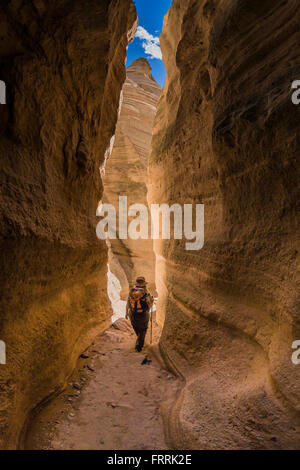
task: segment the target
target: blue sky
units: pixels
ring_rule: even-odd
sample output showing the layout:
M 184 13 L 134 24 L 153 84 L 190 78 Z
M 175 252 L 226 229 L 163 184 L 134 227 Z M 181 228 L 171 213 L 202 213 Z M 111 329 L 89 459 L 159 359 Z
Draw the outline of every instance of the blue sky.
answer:
M 152 68 L 152 73 L 157 82 L 162 86 L 163 86 L 165 78 L 165 71 L 163 63 L 161 59 L 161 54 L 159 44 L 159 36 L 162 30 L 164 14 L 169 10 L 173 0 L 133 0 L 136 5 L 139 21 L 139 27 L 134 41 L 129 45 L 127 57 L 127 67 L 136 59 L 142 57 L 146 57 L 148 60 Z

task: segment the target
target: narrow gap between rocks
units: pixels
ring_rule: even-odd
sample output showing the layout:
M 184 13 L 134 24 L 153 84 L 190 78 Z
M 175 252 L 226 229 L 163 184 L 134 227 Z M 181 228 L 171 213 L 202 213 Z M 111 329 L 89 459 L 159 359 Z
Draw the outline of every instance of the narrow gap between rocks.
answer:
M 137 275 L 144 275 L 149 282 L 149 290 L 153 296 L 157 297 L 155 282 L 155 259 L 152 240 L 107 240 L 109 257 L 107 268 L 107 291 L 112 307 L 112 326 L 95 340 L 93 344 L 80 356 L 77 366 L 63 393 L 54 399 L 37 414 L 28 429 L 25 445 L 26 449 L 167 449 L 171 447 L 164 430 L 163 418 L 181 387 L 181 382 L 166 369 L 160 356 L 158 345 L 161 329 L 156 322 L 156 313 L 154 305 L 143 351 L 139 354 L 135 350 L 135 336 L 129 320 L 125 319 L 127 295 Z M 119 194 L 128 196 L 128 204 L 139 202 L 147 205 L 147 169 L 153 123 L 157 104 L 161 89 L 152 77 L 150 65 L 146 59 L 137 59 L 127 70 L 127 79 L 123 87 L 119 118 L 115 135 L 107 152 L 102 174 L 104 185 L 104 196 L 101 202 L 112 203 L 117 207 Z

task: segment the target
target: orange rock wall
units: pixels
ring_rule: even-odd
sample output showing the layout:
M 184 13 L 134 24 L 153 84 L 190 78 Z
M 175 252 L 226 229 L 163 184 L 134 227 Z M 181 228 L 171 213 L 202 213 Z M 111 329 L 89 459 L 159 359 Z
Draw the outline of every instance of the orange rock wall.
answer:
M 7 105 L 1 105 L 0 129 L 1 203 L 0 233 L 1 241 L 1 264 L 0 339 L 7 344 L 7 365 L 0 365 L 0 448 L 15 448 L 20 441 L 20 436 L 32 409 L 47 396 L 57 393 L 64 385 L 79 355 L 91 342 L 95 336 L 109 326 L 111 310 L 106 291 L 107 251 L 105 244 L 96 238 L 96 211 L 103 189 L 99 170 L 116 124 L 120 93 L 125 77 L 126 47 L 134 32 L 136 12 L 131 0 L 44 1 L 25 1 L 2 2 L 0 9 L 0 65 L 1 77 L 7 84 Z
M 160 347 L 165 359 L 185 378 L 186 384 L 181 396 L 170 411 L 167 423 L 169 439 L 177 449 L 261 449 L 298 448 L 300 437 L 300 367 L 291 363 L 292 342 L 300 338 L 299 255 L 299 109 L 291 103 L 291 82 L 300 77 L 299 43 L 299 10 L 297 2 L 210 0 L 206 1 L 174 0 L 170 13 L 166 14 L 161 42 L 167 77 L 156 118 L 150 163 L 150 202 L 205 203 L 205 245 L 201 251 L 186 251 L 182 241 L 158 241 L 155 245 L 157 260 L 157 285 L 159 292 L 158 318 L 161 324 L 165 321 Z

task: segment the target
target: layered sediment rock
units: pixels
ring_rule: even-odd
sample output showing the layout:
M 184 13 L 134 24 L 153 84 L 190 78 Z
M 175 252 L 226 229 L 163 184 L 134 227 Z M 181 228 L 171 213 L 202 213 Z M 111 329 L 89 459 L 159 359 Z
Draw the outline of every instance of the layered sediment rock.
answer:
M 99 171 L 116 124 L 121 88 L 125 79 L 125 64 L 126 48 L 135 26 L 136 12 L 132 0 L 51 1 L 35 0 L 30 1 L 2 2 L 0 9 L 0 66 L 1 78 L 7 84 L 7 105 L 1 105 L 0 153 L 1 158 L 1 287 L 0 340 L 5 341 L 7 350 L 7 365 L 0 365 L 0 448 L 13 448 L 17 446 L 20 434 L 31 410 L 47 396 L 55 393 L 62 388 L 79 355 L 90 343 L 94 336 L 109 326 L 111 311 L 106 292 L 107 246 L 96 238 L 96 208 L 102 196 L 102 184 Z
M 157 284 L 160 296 L 158 312 L 161 323 L 165 322 L 160 348 L 167 361 L 185 377 L 186 385 L 168 418 L 169 440 L 178 448 L 230 449 L 259 448 L 265 449 L 298 448 L 300 436 L 300 367 L 291 363 L 292 341 L 300 339 L 299 256 L 299 109 L 291 103 L 290 89 L 292 81 L 300 77 L 300 61 L 298 53 L 300 12 L 296 2 L 252 1 L 203 1 L 175 0 L 165 19 L 161 42 L 167 77 L 157 114 L 150 163 L 150 201 L 155 203 L 205 203 L 205 245 L 201 251 L 185 251 L 184 241 L 175 240 L 154 243 L 157 259 Z
M 148 160 L 151 142 L 153 125 L 157 104 L 161 91 L 160 87 L 153 78 L 150 65 L 146 59 L 142 58 L 134 61 L 131 66 L 127 68 L 127 77 L 123 87 L 120 112 L 112 152 L 107 161 L 103 178 L 104 186 L 104 202 L 113 204 L 117 211 L 117 228 L 119 224 L 119 196 L 127 196 L 128 207 L 133 204 L 143 204 L 147 207 L 147 182 Z M 111 240 L 111 249 L 119 261 L 122 272 L 114 264 L 111 268 L 114 273 L 120 280 L 122 287 L 122 297 L 126 298 L 128 291 L 128 286 L 134 281 L 137 276 L 144 275 L 149 282 L 150 291 L 155 292 L 155 260 L 152 239 L 148 239 L 131 240 L 131 238 Z M 124 284 L 124 272 L 128 280 Z

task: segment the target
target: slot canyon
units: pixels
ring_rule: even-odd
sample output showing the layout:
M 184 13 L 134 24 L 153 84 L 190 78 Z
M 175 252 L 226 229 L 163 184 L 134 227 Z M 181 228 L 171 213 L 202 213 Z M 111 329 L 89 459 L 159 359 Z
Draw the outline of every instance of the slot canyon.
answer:
M 127 70 L 127 77 L 121 94 L 120 111 L 115 134 L 112 139 L 113 144 L 111 152 L 107 158 L 102 178 L 104 187 L 103 202 L 111 204 L 117 209 L 119 204 L 119 196 L 127 196 L 127 206 L 137 203 L 147 205 L 147 181 L 148 159 L 150 150 L 153 124 L 156 112 L 157 103 L 161 93 L 161 89 L 152 76 L 150 64 L 145 58 L 135 60 Z M 147 278 L 150 291 L 155 292 L 155 260 L 152 240 L 139 239 L 135 240 L 128 238 L 124 240 L 118 239 L 110 240 L 111 250 L 110 249 L 111 259 L 110 265 L 113 273 L 120 279 L 122 288 L 122 298 L 127 298 L 129 285 L 133 284 L 136 277 L 143 273 Z M 119 226 L 119 214 L 117 210 L 117 226 Z
M 127 47 L 134 39 L 139 21 L 133 0 L 8 0 L 0 4 L 0 79 L 6 83 L 6 104 L 0 104 L 1 206 L 1 267 L 0 340 L 6 344 L 6 364 L 0 364 L 0 449 L 57 448 L 140 449 L 299 449 L 300 440 L 300 366 L 291 361 L 293 341 L 300 340 L 299 199 L 299 109 L 291 101 L 291 83 L 300 77 L 299 40 L 300 13 L 296 0 L 174 0 L 164 19 L 160 43 L 166 74 L 163 90 L 153 78 L 148 60 L 139 58 L 126 68 Z M 129 204 L 205 204 L 205 240 L 202 250 L 186 251 L 185 240 L 98 240 L 96 211 L 101 201 L 117 205 L 118 195 L 127 195 Z M 121 299 L 126 300 L 129 287 L 141 273 L 149 282 L 149 289 L 158 296 L 152 345 L 146 344 L 147 357 L 132 351 L 135 339 L 128 321 L 122 319 L 111 325 L 112 307 L 107 291 L 108 266 L 121 285 Z M 57 445 L 41 440 L 48 420 L 58 423 Z M 71 414 L 70 387 L 81 402 Z M 90 427 L 91 435 L 81 433 Z

